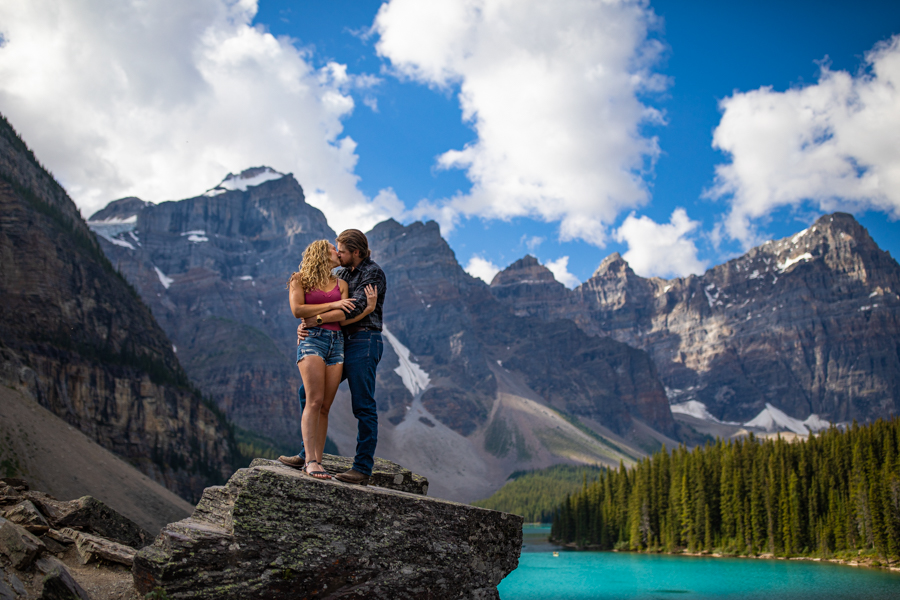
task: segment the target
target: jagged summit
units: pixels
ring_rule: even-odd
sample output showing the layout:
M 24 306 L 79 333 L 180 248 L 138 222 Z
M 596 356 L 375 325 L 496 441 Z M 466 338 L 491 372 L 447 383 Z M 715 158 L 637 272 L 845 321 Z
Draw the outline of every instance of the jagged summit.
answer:
M 206 191 L 203 195 L 213 197 L 227 192 L 236 190 L 241 191 L 246 191 L 248 187 L 256 186 L 268 181 L 276 180 L 288 176 L 267 166 L 248 168 L 237 175 L 230 173 L 226 176 L 220 184 Z
M 597 277 L 612 274 L 619 276 L 624 275 L 635 275 L 627 261 L 621 256 L 619 252 L 615 252 L 604 259 L 595 271 L 592 276 Z
M 546 267 L 540 264 L 536 257 L 527 254 L 525 257 L 516 261 L 495 276 L 491 283 L 491 287 L 514 285 L 525 283 L 539 283 L 563 285 L 556 281 L 551 271 Z

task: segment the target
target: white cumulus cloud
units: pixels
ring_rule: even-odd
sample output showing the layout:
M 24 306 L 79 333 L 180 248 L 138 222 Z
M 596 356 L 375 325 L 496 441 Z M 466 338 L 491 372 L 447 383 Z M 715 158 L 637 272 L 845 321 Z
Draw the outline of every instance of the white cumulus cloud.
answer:
M 379 54 L 388 59 L 395 74 L 445 90 L 458 85 L 463 118 L 477 132 L 477 140 L 461 149 L 449 149 L 436 159 L 439 167 L 465 169 L 473 185 L 470 192 L 436 202 L 423 202 L 408 214 L 415 218 L 435 218 L 446 233 L 463 216 L 505 219 L 521 216 L 559 223 L 561 240 L 581 239 L 603 246 L 609 225 L 621 211 L 642 205 L 650 199 L 643 177 L 660 153 L 656 138 L 643 135 L 639 128 L 646 123 L 663 123 L 663 115 L 641 102 L 640 94 L 666 89 L 667 79 L 650 71 L 662 50 L 662 44 L 647 35 L 657 20 L 645 0 L 596 1 L 486 0 L 392 0 L 381 7 L 373 26 Z
M 0 33 L 5 41 L 0 50 L 0 109 L 88 215 L 112 199 L 132 194 L 154 202 L 194 196 L 217 184 L 228 173 L 263 164 L 295 175 L 313 203 L 323 210 L 334 228 L 353 226 L 366 230 L 397 207 L 390 199 L 372 202 L 357 189 L 355 141 L 344 135 L 342 121 L 355 109 L 350 90 L 367 90 L 378 84 L 376 76 L 348 74 L 346 66 L 333 62 L 320 69 L 313 68 L 310 52 L 251 25 L 257 7 L 256 0 L 156 0 L 152 2 L 123 2 L 119 0 L 33 0 L 0 3 Z
M 713 145 L 730 155 L 730 162 L 717 166 L 715 183 L 707 195 L 716 198 L 726 198 L 730 203 L 730 210 L 724 221 L 724 233 L 748 247 L 760 242 L 758 227 L 777 208 L 787 206 L 798 208 L 808 204 L 821 211 L 845 210 L 850 211 L 877 210 L 900 219 L 900 46 L 900 36 L 877 45 L 865 58 L 867 70 L 855 75 L 822 66 L 817 84 L 778 92 L 769 87 L 735 94 L 721 102 L 722 119 L 714 134 Z
M 577 287 L 581 282 L 576 276 L 569 272 L 567 268 L 568 266 L 569 256 L 562 256 L 556 260 L 545 263 L 545 265 L 553 274 L 555 279 L 570 289 Z
M 635 272 L 643 277 L 655 276 L 666 277 L 692 274 L 700 274 L 706 269 L 706 265 L 698 259 L 696 244 L 689 236 L 701 223 L 690 219 L 683 208 L 678 208 L 672 213 L 669 224 L 660 224 L 645 216 L 636 217 L 633 213 L 626 218 L 616 232 L 617 241 L 627 243 L 629 250 L 622 256 Z
M 474 277 L 482 279 L 486 283 L 490 284 L 493 279 L 501 269 L 495 263 L 474 254 L 470 259 L 464 269 L 469 274 Z

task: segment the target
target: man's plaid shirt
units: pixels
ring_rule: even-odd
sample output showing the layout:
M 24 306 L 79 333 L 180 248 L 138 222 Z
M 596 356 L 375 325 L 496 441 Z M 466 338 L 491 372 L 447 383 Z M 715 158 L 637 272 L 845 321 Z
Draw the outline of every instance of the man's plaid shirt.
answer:
M 387 286 L 384 271 L 370 258 L 365 258 L 357 268 L 341 267 L 334 270 L 334 275 L 348 283 L 349 297 L 355 300 L 354 308 L 345 315 L 348 319 L 358 316 L 367 306 L 365 287 L 370 284 L 377 286 L 378 294 L 376 307 L 373 312 L 350 326 L 383 331 L 383 305 Z

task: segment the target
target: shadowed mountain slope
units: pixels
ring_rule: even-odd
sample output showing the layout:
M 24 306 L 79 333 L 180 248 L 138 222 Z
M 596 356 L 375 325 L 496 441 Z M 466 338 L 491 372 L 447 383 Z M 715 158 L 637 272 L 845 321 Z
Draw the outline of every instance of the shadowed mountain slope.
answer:
M 136 293 L 111 265 L 69 197 L 49 173 L 45 171 L 5 119 L 0 119 L 0 360 L 0 375 L 7 384 L 25 389 L 44 406 L 106 448 L 125 458 L 147 475 L 186 498 L 198 497 L 205 486 L 224 480 L 232 470 L 236 452 L 228 422 L 202 402 L 199 393 L 191 388 L 168 340 Z

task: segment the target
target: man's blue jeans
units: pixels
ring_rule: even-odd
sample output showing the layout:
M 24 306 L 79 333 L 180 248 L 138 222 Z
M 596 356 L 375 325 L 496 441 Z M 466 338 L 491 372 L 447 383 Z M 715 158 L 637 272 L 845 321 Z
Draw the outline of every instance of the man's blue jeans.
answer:
M 378 423 L 376 404 L 374 396 L 377 366 L 383 354 L 383 341 L 381 332 L 364 330 L 345 336 L 344 347 L 344 360 L 342 380 L 346 379 L 350 388 L 352 411 L 358 422 L 358 431 L 356 453 L 352 469 L 369 476 L 374 465 L 374 454 L 377 443 Z M 306 398 L 302 382 L 298 394 L 302 412 L 305 408 Z M 301 448 L 299 456 L 305 460 L 305 449 Z

